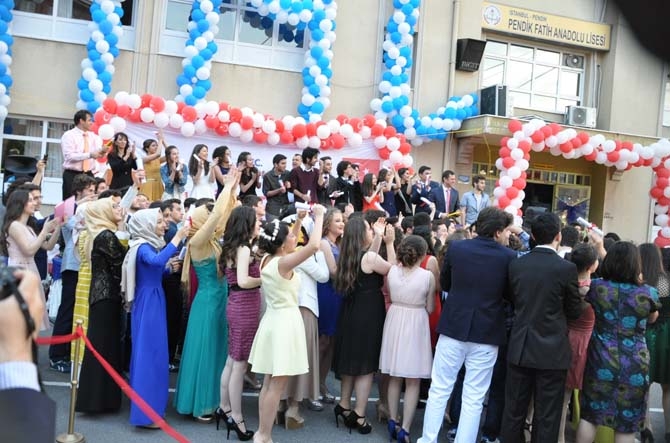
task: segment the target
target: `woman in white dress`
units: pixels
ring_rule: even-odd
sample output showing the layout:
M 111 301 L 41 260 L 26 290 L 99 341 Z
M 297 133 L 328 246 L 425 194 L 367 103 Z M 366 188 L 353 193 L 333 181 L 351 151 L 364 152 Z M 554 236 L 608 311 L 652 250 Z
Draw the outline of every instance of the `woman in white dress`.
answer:
M 190 175 L 193 182 L 193 187 L 189 196 L 196 199 L 200 199 L 205 198 L 214 199 L 214 193 L 212 184 L 210 180 L 210 164 L 208 160 L 208 147 L 203 144 L 195 144 L 188 166 Z

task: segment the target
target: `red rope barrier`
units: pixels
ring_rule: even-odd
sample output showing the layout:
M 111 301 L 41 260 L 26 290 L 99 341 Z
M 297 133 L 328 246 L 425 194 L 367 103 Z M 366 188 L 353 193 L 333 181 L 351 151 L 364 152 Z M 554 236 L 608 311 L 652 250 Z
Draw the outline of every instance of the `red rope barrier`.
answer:
M 60 344 L 70 342 L 82 337 L 86 346 L 93 355 L 121 389 L 142 411 L 146 415 L 166 433 L 180 443 L 189 443 L 189 440 L 174 429 L 145 402 L 130 386 L 123 378 L 99 353 L 93 346 L 87 336 L 85 335 L 82 327 L 78 326 L 75 333 L 66 336 L 46 337 L 39 337 L 36 341 L 38 345 L 53 344 Z

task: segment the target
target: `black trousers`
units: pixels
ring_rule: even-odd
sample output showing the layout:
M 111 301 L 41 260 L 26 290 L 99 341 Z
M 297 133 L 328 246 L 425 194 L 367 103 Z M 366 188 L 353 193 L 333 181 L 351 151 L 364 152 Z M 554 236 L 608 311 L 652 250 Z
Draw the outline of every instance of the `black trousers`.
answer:
M 181 273 L 174 273 L 163 277 L 162 284 L 165 293 L 166 301 L 166 313 L 167 321 L 168 341 L 169 361 L 173 362 L 178 344 L 182 341 L 183 334 L 182 329 L 182 323 L 184 303 L 184 293 L 181 286 Z
M 531 436 L 531 443 L 554 443 L 558 440 L 567 369 L 560 370 L 527 368 L 508 363 L 505 394 L 505 406 L 500 439 L 502 443 L 518 443 L 526 441 L 523 434 L 524 426 L 531 398 L 533 398 L 534 409 Z
M 63 172 L 62 195 L 62 199 L 65 200 L 72 196 L 72 183 L 75 176 L 81 174 L 85 174 L 94 177 L 91 171 L 85 172 L 65 169 Z
M 78 271 L 67 270 L 61 272 L 62 286 L 62 296 L 60 305 L 57 314 L 52 333 L 53 336 L 66 335 L 72 333 L 73 319 L 73 313 L 75 302 L 75 296 L 76 286 L 78 279 Z M 59 344 L 51 345 L 49 349 L 49 358 L 54 361 L 64 359 L 69 360 L 70 354 L 70 342 L 63 344 Z

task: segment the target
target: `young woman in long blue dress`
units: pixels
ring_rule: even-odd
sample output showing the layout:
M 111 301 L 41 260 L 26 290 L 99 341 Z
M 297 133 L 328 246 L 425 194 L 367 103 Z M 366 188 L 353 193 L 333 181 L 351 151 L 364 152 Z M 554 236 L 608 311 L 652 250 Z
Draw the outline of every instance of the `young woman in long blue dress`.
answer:
M 131 304 L 131 325 L 132 345 L 130 368 L 130 386 L 160 415 L 164 415 L 168 400 L 169 376 L 169 364 L 166 307 L 165 295 L 161 282 L 164 273 L 176 271 L 178 265 L 171 259 L 177 251 L 177 247 L 187 234 L 189 228 L 185 227 L 177 232 L 170 243 L 166 245 L 163 238 L 167 225 L 159 208 L 136 211 L 127 226 L 130 236 L 129 244 L 130 248 L 124 263 L 124 277 L 122 286 L 125 290 L 126 298 Z M 158 426 L 137 407 L 136 403 L 131 403 L 130 420 L 131 425 L 154 428 Z
M 267 224 L 261 232 L 259 240 L 259 247 L 268 254 L 261 263 L 261 280 L 267 308 L 254 339 L 249 359 L 253 372 L 266 374 L 259 398 L 259 429 L 254 436 L 254 443 L 267 443 L 272 441 L 271 432 L 281 394 L 285 389 L 289 376 L 308 373 L 308 364 L 307 349 L 304 326 L 298 303 L 298 289 L 300 285 L 300 277 L 293 269 L 299 265 L 318 251 L 325 210 L 320 204 L 312 207 L 315 218 L 315 222 L 312 237 L 306 246 L 296 251 L 297 239 L 300 232 L 300 224 L 298 220 L 291 231 L 288 225 L 277 220 Z
M 198 288 L 190 311 L 179 370 L 174 401 L 175 407 L 179 413 L 192 415 L 201 422 L 208 422 L 212 420 L 212 415 L 220 403 L 219 380 L 225 363 L 227 352 L 227 332 L 226 309 L 228 290 L 226 279 L 219 269 L 219 259 L 221 248 L 219 241 L 235 202 L 234 190 L 239 179 L 239 174 L 234 168 L 225 178 L 225 187 L 219 196 L 210 214 L 206 205 L 198 207 L 193 213 L 190 220 L 191 230 L 182 271 L 182 282 L 188 287 L 189 272 L 192 265 L 198 279 Z

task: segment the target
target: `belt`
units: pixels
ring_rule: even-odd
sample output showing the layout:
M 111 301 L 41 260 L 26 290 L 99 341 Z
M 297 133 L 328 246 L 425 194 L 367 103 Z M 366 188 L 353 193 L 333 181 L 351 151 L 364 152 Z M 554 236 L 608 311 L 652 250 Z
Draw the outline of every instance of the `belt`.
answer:
M 229 285 L 229 289 L 231 290 L 238 291 L 250 291 L 261 288 L 259 286 L 251 288 L 241 288 L 239 285 L 235 284 L 233 285 Z

